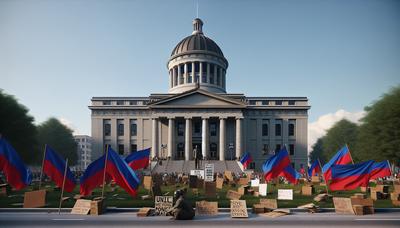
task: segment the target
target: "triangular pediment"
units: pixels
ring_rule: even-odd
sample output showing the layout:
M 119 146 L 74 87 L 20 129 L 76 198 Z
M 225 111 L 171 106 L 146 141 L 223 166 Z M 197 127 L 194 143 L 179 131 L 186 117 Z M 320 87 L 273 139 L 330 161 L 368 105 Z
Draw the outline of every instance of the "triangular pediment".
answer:
M 208 92 L 200 89 L 190 91 L 179 94 L 160 100 L 149 105 L 152 108 L 165 108 L 169 107 L 174 108 L 197 108 L 202 107 L 207 108 L 205 107 L 216 108 L 244 108 L 245 104 L 239 101 L 228 98 L 221 95 Z

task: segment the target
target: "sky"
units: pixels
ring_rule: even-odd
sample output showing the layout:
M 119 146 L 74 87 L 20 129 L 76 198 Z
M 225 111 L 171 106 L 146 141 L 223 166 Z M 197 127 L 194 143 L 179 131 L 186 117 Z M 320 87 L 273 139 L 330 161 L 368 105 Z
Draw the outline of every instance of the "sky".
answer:
M 177 43 L 192 32 L 192 21 L 196 16 L 196 6 L 198 2 L 198 16 L 204 21 L 203 32 L 218 44 L 229 62 L 227 73 L 227 92 L 232 93 L 243 93 L 248 96 L 305 96 L 309 98 L 309 146 L 337 121 L 344 117 L 356 123 L 365 114 L 364 107 L 369 105 L 392 87 L 400 84 L 400 1 L 378 0 L 321 1 L 251 0 L 247 1 L 233 0 L 172 0 L 168 1 L 140 0 L 84 0 L 0 0 L 0 89 L 14 96 L 29 109 L 36 122 L 40 123 L 51 117 L 57 117 L 74 130 L 76 134 L 91 134 L 90 111 L 88 107 L 92 96 L 147 96 L 152 93 L 168 92 L 168 75 L 166 64 L 171 52 Z

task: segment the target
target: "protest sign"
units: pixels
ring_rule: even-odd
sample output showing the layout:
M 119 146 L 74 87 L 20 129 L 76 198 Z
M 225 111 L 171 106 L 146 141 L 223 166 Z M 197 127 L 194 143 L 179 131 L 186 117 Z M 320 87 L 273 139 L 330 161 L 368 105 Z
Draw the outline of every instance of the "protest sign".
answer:
M 225 179 L 217 177 L 216 182 L 216 188 L 218 189 L 222 189 L 223 188 L 223 184 L 224 180 Z
M 260 199 L 260 204 L 264 206 L 269 209 L 277 209 L 278 207 L 277 200 L 275 199 Z
M 232 172 L 230 171 L 224 171 L 224 177 L 229 181 L 233 181 L 233 179 Z
M 86 215 L 90 212 L 91 206 L 91 200 L 79 199 L 78 199 L 75 204 L 71 211 L 71 214 L 75 214 Z
M 260 180 L 258 179 L 253 179 L 255 180 L 251 180 L 251 187 L 258 187 L 260 183 Z
M 205 181 L 208 182 L 213 182 L 214 180 L 214 164 L 209 163 L 205 165 Z
M 350 198 L 334 197 L 333 200 L 336 214 L 349 214 L 354 215 L 354 211 L 352 205 L 351 200 Z
M 155 196 L 155 211 L 157 215 L 165 216 L 168 210 L 173 207 L 173 196 Z
M 144 189 L 149 190 L 151 190 L 152 184 L 152 177 L 150 176 L 144 176 L 143 184 L 144 188 Z
M 291 189 L 278 189 L 278 199 L 281 200 L 293 200 L 293 190 Z
M 259 184 L 259 192 L 260 196 L 266 196 L 267 194 L 267 184 Z
M 245 200 L 231 200 L 230 206 L 231 212 L 231 217 L 234 218 L 247 218 L 248 216 L 246 202 Z
M 26 208 L 34 208 L 41 207 L 45 206 L 46 200 L 46 190 L 36 190 L 38 191 L 25 192 L 24 196 L 24 200 L 23 207 Z
M 239 200 L 242 195 L 241 194 L 237 192 L 232 190 L 228 190 L 226 197 L 227 198 L 233 200 Z
M 190 170 L 190 175 L 194 175 L 198 177 L 199 178 L 204 179 L 205 177 L 204 170 Z
M 200 201 L 196 202 L 196 215 L 204 215 L 211 216 L 218 215 L 218 202 L 217 202 Z

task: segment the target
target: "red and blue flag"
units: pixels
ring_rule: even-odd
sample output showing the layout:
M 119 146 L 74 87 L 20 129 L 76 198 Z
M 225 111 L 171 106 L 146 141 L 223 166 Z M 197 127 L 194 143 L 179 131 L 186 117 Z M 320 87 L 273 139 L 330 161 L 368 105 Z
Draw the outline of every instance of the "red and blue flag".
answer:
M 372 166 L 371 174 L 370 179 L 374 179 L 391 176 L 391 171 L 390 166 L 388 161 L 384 161 L 380 162 L 375 162 Z
M 317 176 L 317 174 L 321 172 L 321 167 L 318 159 L 314 161 L 311 166 L 308 170 L 308 175 L 309 177 L 316 176 Z
M 89 164 L 84 173 L 80 179 L 80 193 L 83 197 L 84 196 L 90 195 L 93 190 L 94 189 L 99 186 L 103 184 L 104 173 L 105 161 L 105 155 L 101 156 L 101 157 Z
M 47 145 L 46 144 L 45 151 L 45 156 L 43 166 L 43 172 L 52 180 L 53 180 L 58 187 L 62 188 L 63 184 L 65 168 L 66 168 L 66 164 L 65 160 L 60 157 L 56 152 Z M 72 192 L 76 185 L 76 181 L 74 176 L 68 166 L 67 168 L 67 172 L 66 172 L 64 189 L 68 192 Z
M 250 164 L 253 160 L 251 154 L 247 152 L 247 154 L 246 152 L 240 160 L 241 164 L 243 165 L 244 169 L 247 169 L 248 164 Z
M 289 182 L 293 184 L 297 184 L 299 179 L 301 178 L 301 174 L 294 169 L 291 165 L 289 165 L 285 167 L 279 175 L 285 177 Z
M 0 171 L 4 172 L 7 182 L 14 188 L 18 190 L 22 189 L 30 184 L 32 180 L 32 176 L 30 171 L 25 165 L 15 150 L 5 139 L 0 137 Z
M 132 169 L 135 170 L 147 168 L 147 167 L 149 164 L 149 160 L 151 148 L 149 148 L 139 151 L 133 152 L 125 158 L 125 160 Z
M 350 152 L 346 144 L 345 146 L 338 151 L 331 159 L 330 161 L 323 166 L 322 171 L 326 181 L 330 180 L 331 178 L 331 169 L 333 165 L 344 165 L 352 162 L 352 160 Z
M 265 178 L 266 181 L 269 181 L 279 176 L 279 175 L 283 170 L 285 168 L 289 165 L 290 165 L 290 161 L 288 153 L 285 147 L 283 147 L 279 152 L 271 157 L 265 161 L 262 167 L 262 168 Z
M 351 190 L 355 189 L 359 187 L 367 187 L 369 183 L 370 176 L 374 162 L 374 161 L 370 160 L 362 163 L 346 165 L 336 165 L 332 166 L 331 175 L 332 178 L 329 187 L 332 191 L 343 190 Z

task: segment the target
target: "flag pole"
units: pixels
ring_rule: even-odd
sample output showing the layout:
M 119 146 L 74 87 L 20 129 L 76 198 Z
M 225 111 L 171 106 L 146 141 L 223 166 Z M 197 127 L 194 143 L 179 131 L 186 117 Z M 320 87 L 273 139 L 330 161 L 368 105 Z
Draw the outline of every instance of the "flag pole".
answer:
M 39 186 L 39 190 L 41 189 L 41 185 L 42 181 L 43 170 L 45 158 L 45 156 L 47 148 L 47 144 L 46 143 L 44 149 L 43 153 L 42 164 L 40 172 Z
M 352 164 L 354 164 L 354 161 L 352 157 L 351 152 L 347 144 L 348 143 L 345 144 L 349 152 L 350 157 L 352 161 Z
M 107 143 L 106 146 L 106 152 L 105 163 L 103 175 L 103 182 L 102 191 L 102 195 L 101 197 L 103 200 L 104 196 L 105 186 L 106 182 L 105 177 L 106 179 L 106 170 L 107 166 L 108 154 L 109 145 Z
M 63 180 L 61 193 L 59 205 L 59 211 L 58 211 L 60 215 L 62 203 L 63 199 L 63 195 L 64 191 L 65 183 L 66 176 L 68 164 L 68 159 L 67 157 L 65 167 Z
M 325 183 L 326 188 L 327 192 L 328 195 L 329 193 L 328 183 L 327 180 L 325 178 L 325 177 L 322 171 L 322 166 L 320 162 L 319 158 L 317 159 L 320 167 L 322 176 Z

